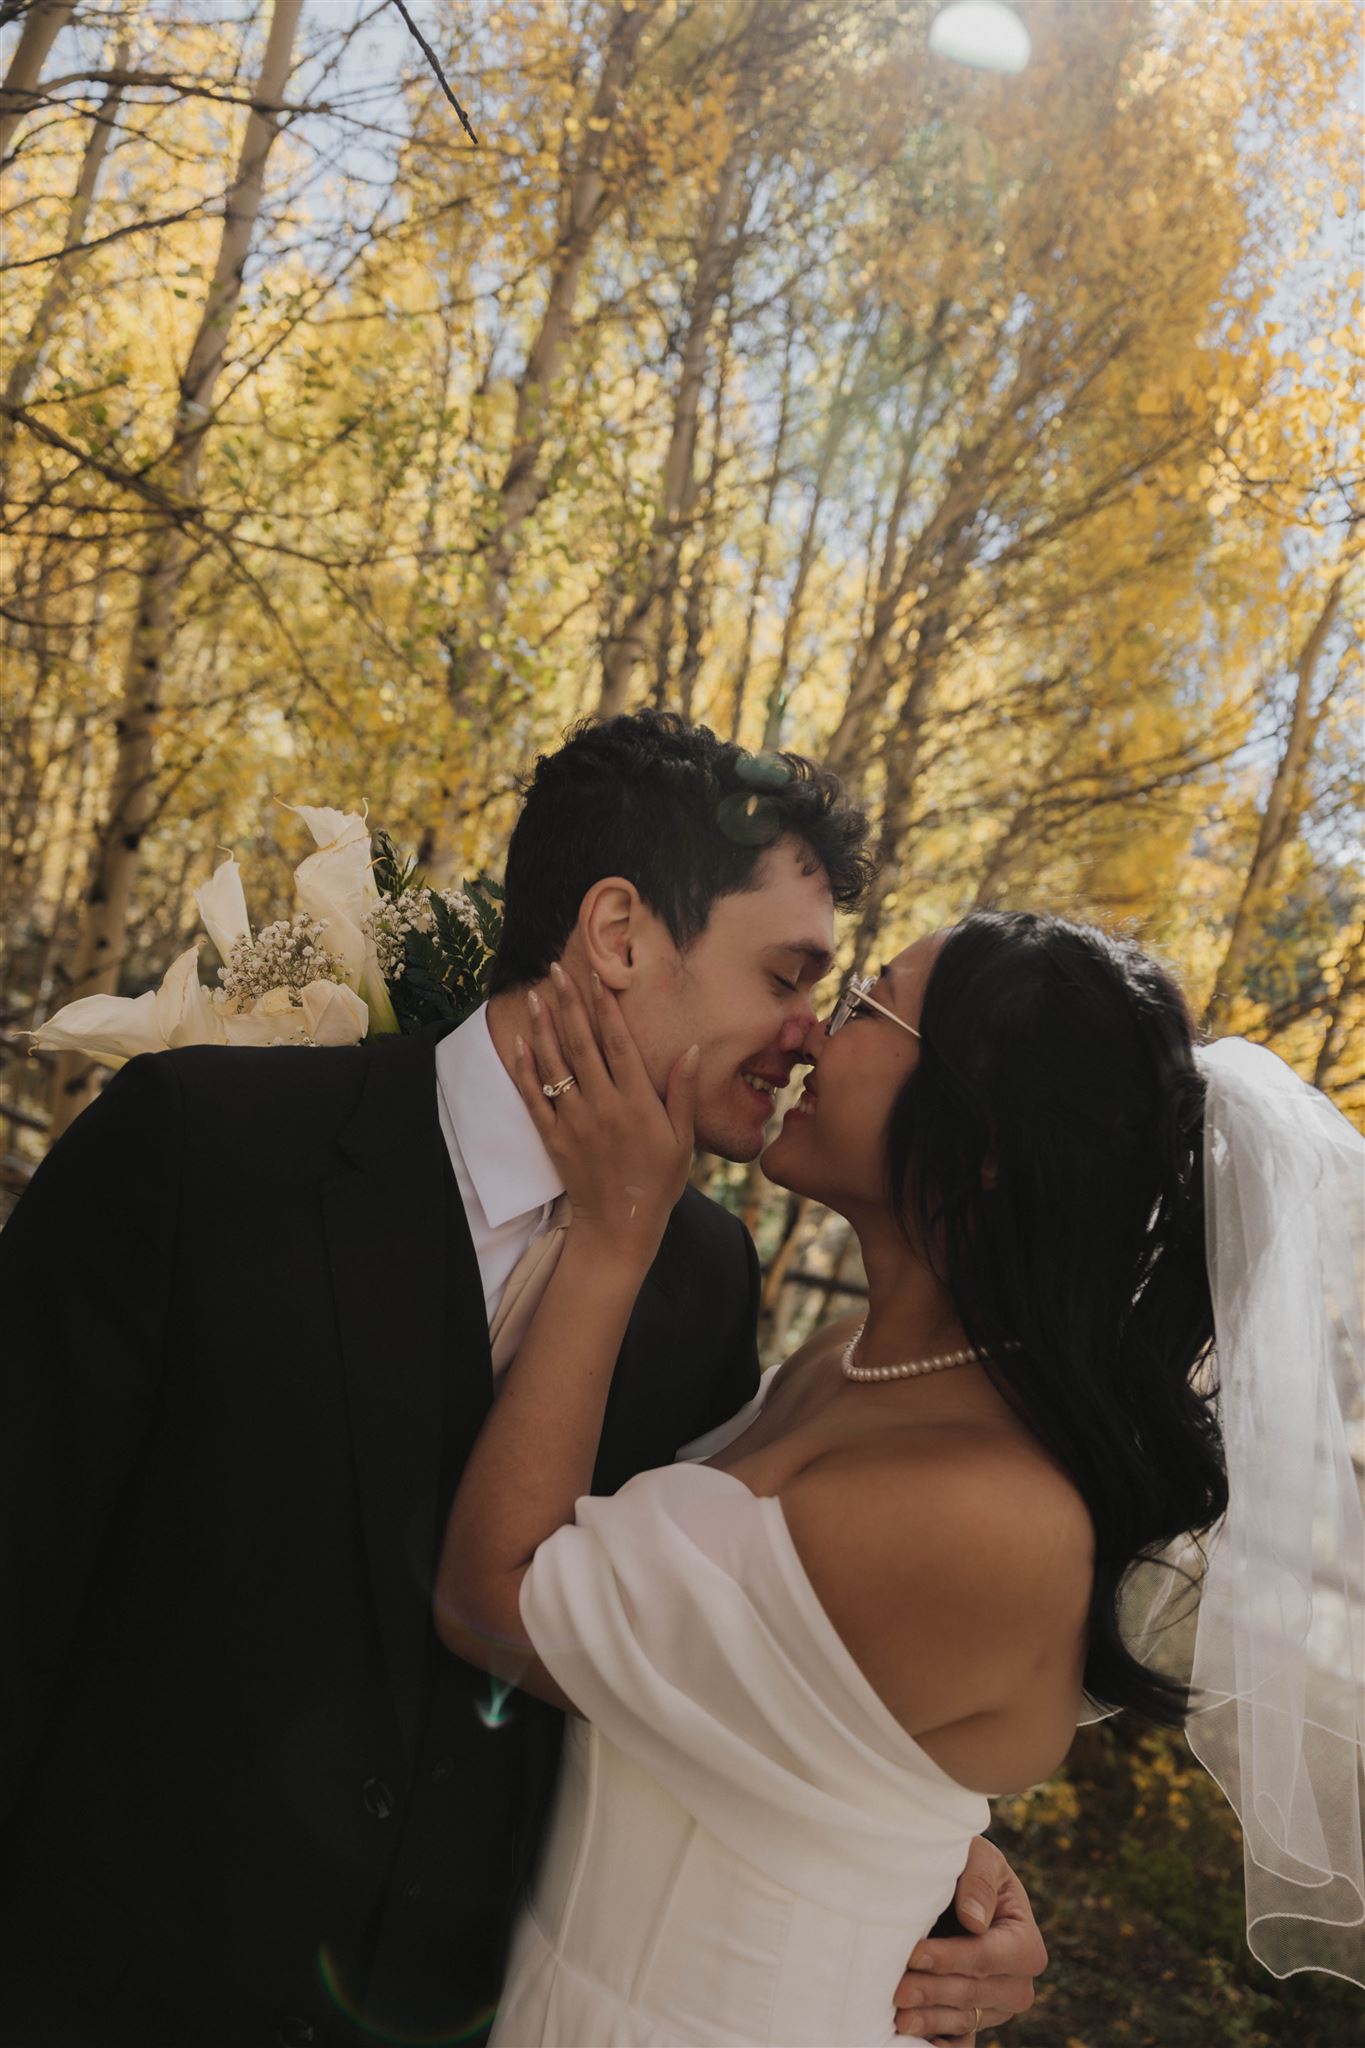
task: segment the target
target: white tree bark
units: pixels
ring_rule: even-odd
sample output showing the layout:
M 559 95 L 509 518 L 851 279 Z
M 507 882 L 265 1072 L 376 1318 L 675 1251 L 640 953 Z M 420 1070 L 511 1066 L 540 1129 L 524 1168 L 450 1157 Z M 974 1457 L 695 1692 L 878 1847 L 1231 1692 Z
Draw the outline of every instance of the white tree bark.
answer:
M 240 301 L 244 267 L 260 212 L 267 159 L 280 127 L 277 112 L 288 78 L 303 0 L 276 0 L 237 165 L 225 201 L 223 224 L 214 270 L 180 386 L 179 403 L 168 442 L 155 472 L 185 511 L 156 525 L 147 538 L 138 577 L 132 630 L 116 723 L 116 754 L 106 813 L 95 846 L 71 988 L 72 997 L 116 992 L 126 948 L 129 912 L 143 837 L 154 812 L 155 730 L 162 704 L 175 601 L 185 564 L 187 523 L 197 504 L 202 453 L 228 341 Z M 55 1139 L 90 1097 L 94 1078 L 88 1062 L 73 1053 L 59 1060 L 54 1087 L 52 1133 Z
M 546 307 L 518 381 L 511 450 L 482 535 L 481 592 L 472 617 L 452 635 L 449 692 L 455 709 L 463 714 L 474 701 L 490 669 L 492 649 L 481 644 L 485 638 L 495 643 L 504 623 L 522 529 L 543 498 L 548 483 L 542 465 L 554 387 L 562 372 L 573 334 L 578 291 L 592 244 L 613 203 L 604 167 L 617 112 L 636 69 L 642 36 L 658 5 L 657 1 L 618 9 L 609 30 L 601 70 L 591 108 L 581 127 L 583 142 L 562 198 L 563 230 L 553 254 Z
M 124 92 L 122 82 L 110 85 L 92 121 L 68 217 L 61 256 L 54 266 L 28 331 L 15 356 L 3 389 L 3 403 L 14 408 L 22 405 L 40 369 L 45 350 L 70 299 L 80 265 L 79 249 Z M 7 452 L 17 427 L 8 416 L 0 424 L 0 448 Z M 131 46 L 124 40 L 115 54 L 113 68 L 117 74 L 127 70 Z M 4 498 L 4 455 L 0 453 L 0 499 Z
M 669 563 L 679 532 L 692 510 L 696 495 L 695 453 L 699 410 L 713 319 L 723 285 L 733 263 L 735 226 L 747 140 L 742 120 L 722 170 L 700 240 L 657 513 L 645 563 L 636 588 L 605 648 L 598 715 L 604 719 L 626 709 L 633 673 L 646 656 L 649 620 L 667 579 Z
M 905 607 L 921 581 L 941 588 L 943 563 L 951 560 L 962 575 L 970 568 L 971 552 L 961 547 L 993 478 L 1010 459 L 1008 452 L 1024 431 L 1016 422 L 1037 399 L 1046 382 L 1043 350 L 1036 341 L 1023 349 L 1010 387 L 996 408 L 993 420 L 960 449 L 945 482 L 940 501 L 917 533 L 902 545 L 901 532 L 913 496 L 918 448 L 936 357 L 932 346 L 926 359 L 920 400 L 907 436 L 906 451 L 890 516 L 871 619 L 858 650 L 840 719 L 822 758 L 855 795 L 862 782 L 868 753 L 895 652 L 912 622 Z
M 1350 1024 L 1350 999 L 1359 992 L 1365 973 L 1365 921 L 1357 927 L 1353 941 L 1342 963 L 1337 989 L 1330 1006 L 1315 1065 L 1314 1085 L 1321 1089 L 1327 1088 L 1332 1073 L 1345 1050 Z
M 34 105 L 36 86 L 51 46 L 74 12 L 74 0 L 36 0 L 28 11 L 0 91 L 0 159 L 5 158 L 17 127 Z
M 1205 1030 L 1214 1035 L 1224 1029 L 1233 1004 L 1242 987 L 1269 895 L 1275 883 L 1285 854 L 1297 830 L 1302 810 L 1305 772 L 1310 760 L 1318 722 L 1312 704 L 1315 670 L 1340 604 L 1347 571 L 1343 565 L 1329 585 L 1322 604 L 1304 640 L 1295 665 L 1296 686 L 1290 724 L 1262 814 L 1255 847 L 1235 909 L 1228 941 L 1204 1019 Z

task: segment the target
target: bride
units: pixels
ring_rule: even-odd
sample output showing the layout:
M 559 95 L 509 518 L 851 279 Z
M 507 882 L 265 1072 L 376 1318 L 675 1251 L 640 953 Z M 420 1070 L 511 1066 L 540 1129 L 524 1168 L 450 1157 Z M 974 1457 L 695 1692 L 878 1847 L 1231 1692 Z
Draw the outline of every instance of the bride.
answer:
M 1270 1275 L 1239 1200 L 1237 1258 L 1206 1264 L 1206 1174 L 1261 1172 L 1276 1139 L 1358 1164 L 1359 1139 L 1273 1056 L 1237 1041 L 1198 1056 L 1185 1002 L 1168 974 L 1133 945 L 1049 916 L 976 914 L 849 986 L 803 1052 L 812 1072 L 763 1160 L 770 1178 L 836 1209 L 857 1231 L 869 1284 L 867 1316 L 820 1329 L 725 1427 L 605 1499 L 587 1494 L 616 1350 L 691 1163 L 695 1055 L 678 1062 L 661 1105 L 611 994 L 555 974 L 518 1056 L 518 1084 L 574 1205 L 561 1259 L 463 1476 L 450 1516 L 436 1592 L 437 1629 L 449 1648 L 573 1714 L 554 1823 L 518 1932 L 492 2048 L 655 2048 L 655 2044 L 872 2044 L 896 2039 L 886 1991 L 948 1900 L 991 1796 L 1028 1788 L 1061 1764 L 1086 1699 L 1170 1724 L 1208 1703 L 1213 1735 L 1201 1754 L 1241 1809 L 1249 1843 L 1281 1799 L 1257 1881 L 1316 1887 L 1314 1905 L 1261 1897 L 1254 1913 L 1267 1927 L 1332 1922 L 1328 1946 L 1360 1919 L 1360 1821 L 1325 1809 L 1349 1777 L 1304 1694 L 1305 1637 L 1273 1597 L 1246 1630 L 1248 1529 L 1278 1516 L 1263 1552 L 1280 1567 L 1306 1475 L 1240 1503 L 1248 1432 L 1231 1420 L 1263 1410 L 1280 1365 L 1224 1334 L 1224 1308 Z M 1135 1565 L 1213 1529 L 1192 1677 L 1163 1670 L 1131 1616 Z M 1343 1395 L 1326 1367 L 1298 1356 L 1314 1339 L 1311 1280 L 1293 1334 L 1299 1400 L 1332 1401 L 1334 1457 Z M 1298 1747 L 1263 1739 L 1281 1685 Z M 1253 1777 L 1252 1753 L 1278 1756 L 1289 1789 Z M 1360 1331 L 1337 1271 L 1333 1331 Z M 1330 1208 L 1315 1154 L 1300 1198 Z M 1222 1390 L 1211 1384 L 1216 1310 Z M 1191 1579 L 1172 1566 L 1158 1592 Z M 1325 1238 L 1312 1256 L 1348 1256 Z

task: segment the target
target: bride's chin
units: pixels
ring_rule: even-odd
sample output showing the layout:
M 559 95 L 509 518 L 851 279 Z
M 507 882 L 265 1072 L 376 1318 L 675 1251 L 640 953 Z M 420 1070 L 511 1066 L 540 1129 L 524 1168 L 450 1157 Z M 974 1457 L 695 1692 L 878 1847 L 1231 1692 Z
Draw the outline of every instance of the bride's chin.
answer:
M 779 1133 L 760 1156 L 760 1166 L 766 1178 L 775 1185 L 801 1195 L 811 1195 L 819 1198 L 816 1190 L 808 1184 L 807 1177 L 800 1170 L 795 1159 L 788 1157 L 794 1149 L 786 1141 L 783 1133 Z

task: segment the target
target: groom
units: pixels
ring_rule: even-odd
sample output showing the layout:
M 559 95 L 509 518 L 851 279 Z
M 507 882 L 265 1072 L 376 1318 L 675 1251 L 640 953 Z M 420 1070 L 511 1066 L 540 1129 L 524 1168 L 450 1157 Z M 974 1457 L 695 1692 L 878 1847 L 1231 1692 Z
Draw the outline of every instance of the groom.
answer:
M 751 1159 L 811 1021 L 810 988 L 830 963 L 834 909 L 855 902 L 866 880 L 865 823 L 829 776 L 795 759 L 776 777 L 708 733 L 650 713 L 582 729 L 537 768 L 508 855 L 505 929 L 488 1006 L 459 1028 L 352 1049 L 194 1049 L 133 1060 L 52 1150 L 0 1240 L 0 2048 L 286 2048 L 480 2040 L 496 2004 L 510 1910 L 539 1838 L 558 1754 L 559 1716 L 441 1651 L 428 1620 L 433 1564 L 457 1476 L 495 1391 L 495 1363 L 560 1186 L 506 1070 L 526 996 L 584 915 L 610 930 L 623 965 L 622 1000 L 654 1073 L 700 1043 L 698 1142 L 729 1159 Z M 680 1200 L 634 1315 L 613 1382 L 594 1485 L 608 1492 L 730 1416 L 755 1391 L 758 1268 L 747 1233 L 724 1209 L 691 1190 Z M 936 1946 L 940 1975 L 902 1981 L 902 2032 L 967 2034 L 976 2003 L 994 2020 L 1027 2004 L 1042 1948 L 1018 1887 L 985 1844 L 964 1885 L 998 1915 L 990 1933 Z

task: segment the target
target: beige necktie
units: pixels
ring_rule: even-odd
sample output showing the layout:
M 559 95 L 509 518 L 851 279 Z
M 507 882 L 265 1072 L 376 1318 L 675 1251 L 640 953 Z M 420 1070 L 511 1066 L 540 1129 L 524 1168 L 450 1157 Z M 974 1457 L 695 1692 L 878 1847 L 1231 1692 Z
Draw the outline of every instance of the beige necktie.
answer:
M 554 1272 L 572 1216 L 572 1204 L 564 1193 L 553 1204 L 547 1229 L 533 1239 L 513 1269 L 493 1317 L 489 1330 L 493 1375 L 497 1381 L 515 1355 Z

